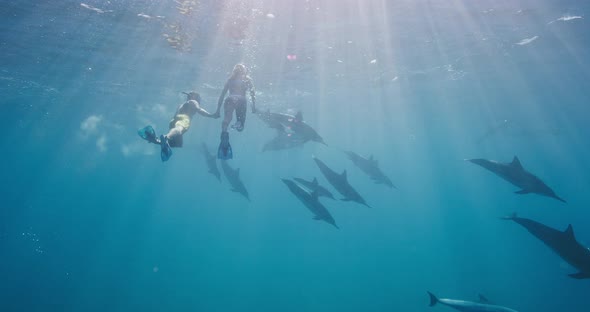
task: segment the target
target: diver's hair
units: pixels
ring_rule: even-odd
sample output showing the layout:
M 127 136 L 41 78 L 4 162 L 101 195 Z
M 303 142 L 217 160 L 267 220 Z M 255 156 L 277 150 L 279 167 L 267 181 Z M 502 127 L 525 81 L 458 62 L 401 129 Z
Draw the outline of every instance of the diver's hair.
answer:
M 238 69 L 240 69 L 239 71 L 245 76 L 247 76 L 248 72 L 248 69 L 243 63 L 239 63 L 235 65 L 232 71 L 232 73 L 230 77 L 233 77 L 237 75 Z
M 200 103 L 201 101 L 201 97 L 199 93 L 193 91 L 188 93 L 184 92 L 184 93 L 187 97 L 187 101 L 191 99 L 195 99 L 196 101 Z

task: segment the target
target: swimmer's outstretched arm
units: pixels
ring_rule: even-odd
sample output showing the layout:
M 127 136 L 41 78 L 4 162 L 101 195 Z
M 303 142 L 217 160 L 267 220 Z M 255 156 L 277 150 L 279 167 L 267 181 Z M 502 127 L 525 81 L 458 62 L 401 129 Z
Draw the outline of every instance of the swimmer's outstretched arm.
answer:
M 225 83 L 224 88 L 218 100 L 218 103 L 216 111 L 213 115 L 217 117 L 219 117 L 220 113 L 220 110 L 223 103 L 224 98 L 228 91 L 229 86 L 228 82 Z
M 195 101 L 197 109 L 197 113 L 198 113 L 203 116 L 213 118 L 219 117 L 214 114 L 210 113 L 204 109 L 205 108 L 200 107 L 199 103 Z

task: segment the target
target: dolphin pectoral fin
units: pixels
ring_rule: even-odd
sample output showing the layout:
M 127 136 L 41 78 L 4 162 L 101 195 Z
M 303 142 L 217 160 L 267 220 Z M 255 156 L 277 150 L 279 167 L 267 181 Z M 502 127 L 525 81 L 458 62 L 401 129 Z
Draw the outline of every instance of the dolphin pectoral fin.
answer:
M 430 292 L 426 292 L 429 294 L 430 298 L 430 302 L 429 306 L 431 307 L 436 305 L 438 302 L 439 301 L 437 297 L 432 293 Z
M 527 194 L 531 192 L 528 191 L 523 189 L 524 190 L 517 191 L 513 193 L 517 194 Z
M 585 279 L 590 278 L 590 275 L 586 273 L 582 272 L 577 272 L 579 273 L 569 274 L 568 276 L 575 279 Z

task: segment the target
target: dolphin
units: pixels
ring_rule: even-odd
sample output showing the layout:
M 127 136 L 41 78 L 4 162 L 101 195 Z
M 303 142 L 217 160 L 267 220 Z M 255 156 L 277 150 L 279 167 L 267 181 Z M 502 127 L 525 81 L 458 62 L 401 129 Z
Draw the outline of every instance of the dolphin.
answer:
M 377 184 L 382 184 L 386 185 L 391 188 L 396 188 L 392 182 L 381 170 L 378 166 L 378 161 L 374 159 L 372 154 L 369 158 L 363 157 L 356 153 L 351 151 L 346 151 L 346 153 L 353 164 L 362 170 L 366 174 Z
M 221 175 L 219 169 L 218 170 L 216 159 L 217 161 L 217 157 L 210 153 L 206 144 L 203 141 L 202 146 L 202 152 L 206 160 L 207 165 L 208 169 L 208 172 L 213 175 L 220 181 L 221 181 Z
M 579 243 L 575 237 L 572 225 L 568 225 L 565 231 L 561 231 L 532 220 L 523 218 L 519 218 L 515 213 L 510 216 L 503 217 L 504 220 L 511 220 L 521 225 L 537 238 L 550 248 L 564 260 L 580 271 L 577 273 L 569 274 L 570 277 L 577 279 L 583 279 L 590 278 L 590 250 Z
M 341 175 L 337 173 L 331 169 L 323 162 L 315 157 L 313 158 L 322 173 L 328 181 L 338 192 L 345 197 L 340 200 L 347 201 L 353 201 L 361 204 L 366 206 L 370 208 L 370 207 L 358 192 L 348 183 L 347 178 L 347 172 L 345 169 Z
M 428 292 L 430 299 L 430 306 L 432 307 L 439 303 L 450 307 L 455 309 L 459 311 L 470 312 L 476 312 L 480 311 L 485 312 L 516 312 L 518 311 L 509 308 L 497 305 L 491 304 L 484 297 L 480 295 L 480 302 L 474 302 L 461 300 L 449 299 L 440 299 L 430 292 Z
M 232 187 L 231 191 L 239 193 L 245 197 L 250 201 L 249 194 L 239 176 L 240 168 L 234 169 L 229 166 L 226 161 L 221 161 L 221 166 L 223 170 L 225 176 L 228 181 Z
M 319 202 L 318 197 L 318 192 L 316 191 L 309 192 L 304 189 L 291 180 L 285 179 L 281 179 L 287 186 L 292 193 L 314 214 L 313 220 L 322 220 L 330 224 L 339 229 L 329 211 Z
M 514 156 L 512 163 L 500 163 L 496 161 L 483 159 L 468 159 L 466 160 L 478 165 L 490 171 L 514 185 L 522 189 L 514 193 L 518 194 L 523 194 L 534 193 L 553 198 L 565 203 L 567 202 L 555 194 L 555 192 L 540 179 L 531 173 L 525 170 L 521 164 L 517 156 Z
M 306 141 L 298 137 L 286 132 L 281 131 L 277 131 L 277 136 L 265 144 L 263 148 L 263 152 L 266 151 L 280 150 L 298 147 L 301 147 Z
M 316 178 L 315 177 L 312 181 L 308 181 L 300 178 L 293 178 L 296 182 L 308 189 L 310 191 L 316 191 L 318 192 L 318 196 L 322 197 L 326 197 L 335 200 L 335 199 L 332 193 L 328 190 L 322 186 L 320 186 Z
M 305 142 L 310 141 L 314 141 L 322 144 L 327 145 L 322 137 L 317 132 L 317 131 L 307 124 L 303 119 L 302 113 L 300 111 L 295 115 L 280 113 L 271 113 L 269 110 L 265 112 L 257 111 L 257 116 L 262 120 L 270 127 L 275 129 L 280 132 L 290 133 L 298 137 Z

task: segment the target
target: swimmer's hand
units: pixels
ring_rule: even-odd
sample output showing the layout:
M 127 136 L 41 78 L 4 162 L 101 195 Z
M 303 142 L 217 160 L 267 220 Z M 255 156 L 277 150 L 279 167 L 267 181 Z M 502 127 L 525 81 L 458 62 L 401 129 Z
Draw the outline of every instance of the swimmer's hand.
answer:
M 217 111 L 211 115 L 211 117 L 216 119 L 220 118 L 220 113 L 221 112 Z

